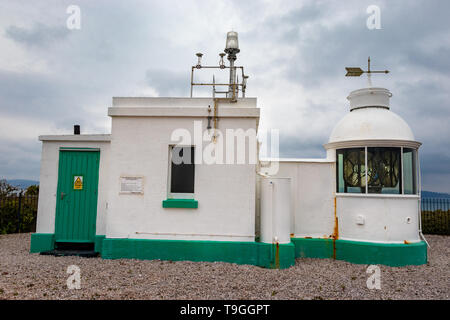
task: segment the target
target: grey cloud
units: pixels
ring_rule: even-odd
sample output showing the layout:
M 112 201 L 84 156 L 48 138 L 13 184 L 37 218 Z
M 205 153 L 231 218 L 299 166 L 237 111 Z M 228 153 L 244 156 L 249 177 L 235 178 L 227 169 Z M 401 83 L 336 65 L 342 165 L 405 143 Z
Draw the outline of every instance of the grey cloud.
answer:
M 345 73 L 344 67 L 358 65 L 365 67 L 366 56 L 371 55 L 379 65 L 394 67 L 401 60 L 403 68 L 407 64 L 420 64 L 444 73 L 449 67 L 447 62 L 449 47 L 443 47 L 435 51 L 428 51 L 421 47 L 425 39 L 434 33 L 443 37 L 450 35 L 449 25 L 446 21 L 446 14 L 450 9 L 450 4 L 439 2 L 439 6 L 448 7 L 447 12 L 441 8 L 436 13 L 436 6 L 412 6 L 408 3 L 396 4 L 388 1 L 381 11 L 382 19 L 382 30 L 369 30 L 366 26 L 367 15 L 365 9 L 371 3 L 360 1 L 349 5 L 344 1 L 336 9 L 352 11 L 358 13 L 353 19 L 333 27 L 325 27 L 320 22 L 338 13 L 330 10 L 327 5 L 314 3 L 295 11 L 279 17 L 273 18 L 264 25 L 262 31 L 258 30 L 253 32 L 273 36 L 277 36 L 276 40 L 282 43 L 290 44 L 297 53 L 285 62 L 290 65 L 288 75 L 292 80 L 300 82 L 307 87 L 319 86 L 325 78 L 343 77 Z M 316 22 L 310 30 L 311 37 L 307 39 L 302 39 L 298 31 L 305 21 L 310 22 Z M 289 28 L 280 29 L 279 25 L 289 24 Z
M 450 166 L 448 165 L 450 162 L 450 155 L 434 152 L 436 151 L 430 151 L 432 152 L 422 154 L 420 160 L 421 158 L 421 169 L 428 174 L 450 174 Z
M 0 71 L 0 95 L 2 98 L 0 101 L 0 113 L 11 116 L 20 115 L 27 118 L 45 119 L 52 118 L 58 121 L 67 117 L 81 117 L 80 112 L 84 107 L 88 107 L 90 99 L 97 92 L 98 89 L 72 79 L 58 76 L 32 73 L 19 73 Z
M 5 31 L 5 35 L 9 38 L 19 43 L 29 46 L 43 47 L 62 40 L 66 38 L 71 32 L 63 25 L 55 27 L 56 26 L 48 26 L 40 23 L 36 23 L 31 29 L 27 29 L 19 27 L 13 25 L 8 27 Z
M 433 50 L 429 52 L 421 48 L 417 50 L 411 52 L 408 56 L 408 62 L 412 65 L 418 65 L 426 67 L 428 69 L 432 69 L 438 73 L 442 73 L 447 75 L 450 70 L 450 65 L 449 61 L 450 53 L 450 47 L 446 47 L 441 46 L 437 50 Z M 448 35 L 450 38 L 450 31 Z
M 319 138 L 316 138 L 309 140 L 302 139 L 301 137 L 292 136 L 288 136 L 281 134 L 280 137 L 280 156 L 288 158 L 325 158 L 326 154 L 325 150 L 322 145 L 327 141 Z
M 175 72 L 168 69 L 157 68 L 147 70 L 145 75 L 146 83 L 157 90 L 160 96 L 185 96 L 189 92 L 190 74 L 187 72 Z
M 4 178 L 9 179 L 17 178 L 34 179 L 39 180 L 40 156 L 41 146 L 36 137 L 33 142 L 28 141 L 24 142 L 13 142 L 0 139 L 0 158 L 0 179 Z

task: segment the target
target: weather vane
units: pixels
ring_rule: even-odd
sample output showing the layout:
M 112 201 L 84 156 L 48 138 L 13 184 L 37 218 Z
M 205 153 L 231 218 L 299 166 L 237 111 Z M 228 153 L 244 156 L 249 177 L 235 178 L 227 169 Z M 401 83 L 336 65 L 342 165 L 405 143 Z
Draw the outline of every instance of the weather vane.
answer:
M 358 77 L 365 73 L 369 76 L 368 77 L 369 86 L 372 86 L 371 78 L 371 74 L 374 73 L 384 73 L 386 74 L 390 72 L 388 70 L 380 71 L 375 71 L 370 69 L 370 57 L 368 57 L 368 69 L 369 70 L 365 71 L 358 67 L 347 67 L 345 68 L 347 72 L 345 76 L 350 77 Z

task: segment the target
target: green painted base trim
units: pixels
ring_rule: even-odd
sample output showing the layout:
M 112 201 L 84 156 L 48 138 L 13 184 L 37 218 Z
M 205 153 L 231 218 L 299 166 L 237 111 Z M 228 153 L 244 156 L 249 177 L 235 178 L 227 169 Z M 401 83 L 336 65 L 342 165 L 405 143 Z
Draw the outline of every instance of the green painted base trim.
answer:
M 395 244 L 375 243 L 359 242 L 344 240 L 338 240 L 336 246 L 336 251 L 337 259 L 344 260 L 360 264 L 382 264 L 390 266 L 422 265 L 427 263 L 427 246 L 424 241 L 408 244 Z
M 198 201 L 193 199 L 165 199 L 167 200 L 163 200 L 162 204 L 163 208 L 198 208 Z
M 291 242 L 295 245 L 295 257 L 306 258 L 333 258 L 333 239 L 303 238 L 291 238 Z
M 379 264 L 391 266 L 421 265 L 427 263 L 427 246 L 424 241 L 408 244 L 394 244 L 382 243 L 364 242 L 345 240 L 336 240 L 334 244 L 332 239 L 302 238 L 290 238 L 295 246 L 295 257 L 320 258 L 334 258 L 358 264 Z
M 55 241 L 54 234 L 44 233 L 31 233 L 30 253 L 37 253 L 52 250 L 54 249 Z
M 129 239 L 120 239 L 106 238 L 103 240 L 102 257 L 106 259 L 121 259 L 119 258 L 154 260 L 168 260 L 181 261 L 185 260 L 192 261 L 219 261 L 240 264 L 244 264 L 255 265 L 268 268 L 287 268 L 295 264 L 295 246 L 291 243 L 278 245 L 278 251 L 276 245 L 253 242 L 215 241 L 172 240 Z
M 105 239 L 105 235 L 96 235 L 95 238 L 94 251 L 100 253 L 102 253 L 103 241 Z

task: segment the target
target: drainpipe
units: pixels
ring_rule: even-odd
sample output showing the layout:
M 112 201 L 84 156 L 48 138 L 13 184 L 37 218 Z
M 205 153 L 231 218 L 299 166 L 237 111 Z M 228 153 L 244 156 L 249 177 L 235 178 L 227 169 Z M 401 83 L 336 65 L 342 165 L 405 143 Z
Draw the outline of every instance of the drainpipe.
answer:
M 421 177 L 420 162 L 418 148 L 416 151 L 416 158 L 418 170 L 417 172 L 418 178 L 418 194 L 419 196 L 418 209 L 419 235 L 422 240 L 426 243 L 428 248 L 431 248 L 428 242 L 424 236 L 422 232 L 422 224 L 421 205 Z

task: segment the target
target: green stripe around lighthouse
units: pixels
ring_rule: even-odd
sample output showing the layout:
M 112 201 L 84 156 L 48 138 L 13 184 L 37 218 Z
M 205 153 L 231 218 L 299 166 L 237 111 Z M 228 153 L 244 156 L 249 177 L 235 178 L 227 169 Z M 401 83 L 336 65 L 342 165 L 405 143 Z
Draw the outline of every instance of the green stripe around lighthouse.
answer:
M 55 242 L 95 242 L 98 189 L 99 167 L 99 159 L 100 155 L 99 151 L 84 151 L 60 150 L 59 156 L 58 183 L 56 198 Z

